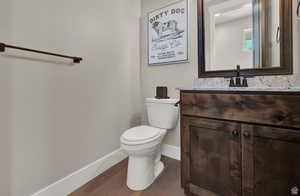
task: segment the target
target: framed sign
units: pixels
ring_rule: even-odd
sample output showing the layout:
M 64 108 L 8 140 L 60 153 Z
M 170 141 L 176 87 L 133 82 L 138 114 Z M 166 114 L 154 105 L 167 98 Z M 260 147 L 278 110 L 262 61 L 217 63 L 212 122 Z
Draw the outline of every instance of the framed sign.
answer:
M 154 11 L 148 14 L 148 64 L 150 65 L 173 64 L 188 61 L 188 10 L 187 1 L 185 0 L 170 5 L 166 7 Z

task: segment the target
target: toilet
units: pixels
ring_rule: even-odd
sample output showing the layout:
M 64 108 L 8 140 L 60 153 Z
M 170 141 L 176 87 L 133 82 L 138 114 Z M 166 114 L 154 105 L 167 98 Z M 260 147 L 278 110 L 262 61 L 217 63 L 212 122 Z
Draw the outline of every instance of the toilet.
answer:
M 143 190 L 150 186 L 162 172 L 164 168 L 164 165 L 161 161 L 161 144 L 168 130 L 175 128 L 177 124 L 179 114 L 179 108 L 174 105 L 179 101 L 176 99 L 163 99 L 147 98 L 146 103 L 149 125 L 149 126 L 144 125 L 142 126 L 132 128 L 124 132 L 120 138 L 121 146 L 129 155 L 129 159 L 127 175 L 127 185 L 129 189 L 136 191 Z

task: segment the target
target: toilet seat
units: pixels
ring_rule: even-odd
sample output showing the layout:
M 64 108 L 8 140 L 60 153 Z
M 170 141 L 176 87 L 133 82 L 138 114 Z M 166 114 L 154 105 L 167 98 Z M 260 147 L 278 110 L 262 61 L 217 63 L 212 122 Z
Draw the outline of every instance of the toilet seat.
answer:
M 157 128 L 148 126 L 138 126 L 140 127 L 135 127 L 127 130 L 121 137 L 121 142 L 125 144 L 132 145 L 144 144 L 155 140 L 159 138 L 161 134 L 162 130 L 162 129 Z

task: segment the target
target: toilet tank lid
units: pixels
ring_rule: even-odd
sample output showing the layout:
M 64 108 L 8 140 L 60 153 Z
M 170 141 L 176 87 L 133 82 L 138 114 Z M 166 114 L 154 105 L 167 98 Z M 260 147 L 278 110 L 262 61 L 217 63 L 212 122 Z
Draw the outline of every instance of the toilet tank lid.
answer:
M 122 135 L 122 138 L 128 141 L 142 141 L 151 139 L 156 137 L 160 135 L 161 129 L 148 126 L 138 126 L 140 127 L 135 127 L 128 130 Z
M 146 103 L 153 103 L 168 104 L 174 104 L 178 102 L 180 100 L 178 99 L 162 99 L 150 98 L 146 98 Z

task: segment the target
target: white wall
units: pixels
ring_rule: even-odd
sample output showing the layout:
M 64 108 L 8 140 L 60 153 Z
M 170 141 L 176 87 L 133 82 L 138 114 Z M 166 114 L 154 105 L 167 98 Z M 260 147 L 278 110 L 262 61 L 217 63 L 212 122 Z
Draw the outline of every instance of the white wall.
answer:
M 193 80 L 197 75 L 197 66 L 195 66 L 197 63 L 197 32 L 196 17 L 191 17 L 190 24 L 189 45 L 190 43 L 190 62 L 185 64 L 168 65 L 158 66 L 148 66 L 147 59 L 147 13 L 159 8 L 163 7 L 179 0 L 142 0 L 142 7 L 141 30 L 141 72 L 142 84 L 143 102 L 146 97 L 155 97 L 155 92 L 156 86 L 168 86 L 169 90 L 169 96 L 173 98 L 179 97 L 179 91 L 174 89 L 179 87 L 183 88 L 184 87 L 188 88 L 193 86 Z M 179 125 L 176 129 L 168 132 L 166 138 L 165 143 L 176 146 L 180 146 Z M 191 16 L 195 16 L 197 9 L 196 5 L 196 1 L 190 1 L 191 9 L 189 10 Z M 143 107 L 144 111 L 144 123 L 147 123 L 147 119 L 145 107 Z
M 12 86 L 11 77 L 11 66 L 10 62 L 6 59 L 2 58 L 0 53 L 0 196 L 10 196 L 11 192 L 11 131 L 11 84 Z M 1 27 L 0 34 L 0 42 L 3 40 L 10 40 L 11 27 L 10 22 L 11 18 L 9 14 L 10 14 L 11 10 L 11 5 L 10 1 L 1 1 L 0 6 L 0 23 Z
M 0 57 L 0 86 L 2 94 L 0 105 L 1 133 L 0 142 L 2 147 L 2 140 L 7 141 L 9 148 L 3 148 L 11 165 L 11 193 L 5 192 L 4 196 L 22 196 L 31 194 L 111 152 L 119 147 L 119 137 L 127 128 L 140 124 L 140 105 L 139 28 L 140 4 L 138 0 L 104 0 L 100 1 L 62 0 L 41 1 L 37 0 L 3 0 L 0 7 L 8 12 L 0 18 L 1 26 L 11 25 L 11 41 L 1 35 L 1 40 L 17 45 L 66 54 L 82 56 L 84 61 L 80 64 L 70 65 L 69 60 L 11 50 Z M 9 130 L 2 123 L 2 115 L 8 115 L 9 108 L 3 109 L 2 105 L 8 107 L 6 99 L 12 101 L 11 130 L 7 135 L 2 136 L 2 129 Z M 11 75 L 5 73 L 6 62 L 10 63 Z M 7 85 L 11 79 L 11 88 Z M 8 9 L 11 2 L 12 10 Z M 11 16 L 11 21 L 5 19 Z

